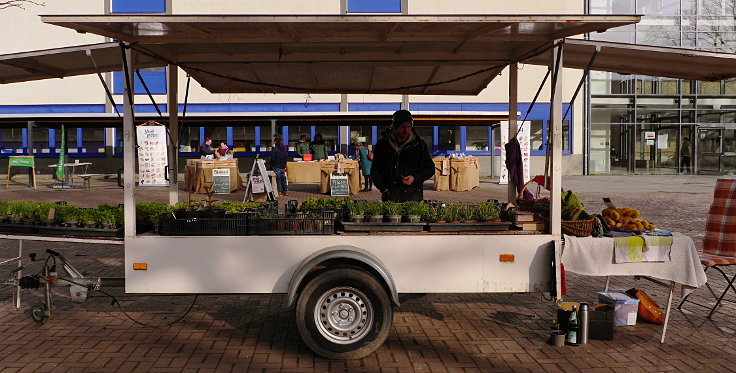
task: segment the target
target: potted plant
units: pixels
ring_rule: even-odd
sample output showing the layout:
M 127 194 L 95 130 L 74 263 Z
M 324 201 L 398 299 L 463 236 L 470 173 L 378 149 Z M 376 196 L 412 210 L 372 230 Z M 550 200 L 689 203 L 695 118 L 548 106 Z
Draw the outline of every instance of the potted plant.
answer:
M 348 204 L 348 209 L 350 216 L 350 221 L 355 222 L 363 222 L 364 220 L 365 208 L 364 203 L 360 202 L 353 201 Z
M 422 221 L 428 222 L 441 223 L 445 223 L 443 216 L 443 211 L 442 207 L 438 205 L 433 205 L 427 205 L 425 212 L 421 216 Z
M 8 220 L 10 216 L 10 202 L 6 201 L 0 201 L 0 223 L 6 223 Z
M 476 218 L 475 217 L 475 209 L 470 205 L 461 205 L 463 206 L 459 206 L 459 215 L 458 217 L 460 221 L 467 223 L 473 223 L 477 222 Z
M 401 214 L 403 208 L 401 204 L 395 202 L 389 201 L 385 201 L 387 202 L 383 202 L 383 212 L 389 222 L 396 223 L 400 223 L 402 215 Z
M 428 205 L 422 202 L 416 201 L 411 201 L 403 203 L 404 213 L 408 222 L 413 223 L 417 223 L 421 221 L 421 216 L 425 214 L 428 209 Z
M 56 208 L 56 220 L 62 223 L 63 225 L 71 227 L 76 227 L 78 223 L 79 217 L 80 212 L 78 207 L 71 205 L 56 205 L 55 210 Z
M 452 223 L 460 223 L 460 206 L 456 205 L 457 204 L 448 203 L 445 207 L 443 211 L 443 220 Z
M 84 208 L 85 209 L 80 209 L 79 218 L 80 223 L 84 225 L 84 227 L 89 228 L 96 228 L 98 218 L 96 209 Z
M 492 202 L 480 202 L 475 204 L 475 213 L 479 220 L 485 222 L 500 222 L 500 207 L 498 203 Z
M 372 201 L 365 204 L 364 212 L 366 216 L 368 216 L 370 222 L 383 222 L 383 203 L 379 201 Z

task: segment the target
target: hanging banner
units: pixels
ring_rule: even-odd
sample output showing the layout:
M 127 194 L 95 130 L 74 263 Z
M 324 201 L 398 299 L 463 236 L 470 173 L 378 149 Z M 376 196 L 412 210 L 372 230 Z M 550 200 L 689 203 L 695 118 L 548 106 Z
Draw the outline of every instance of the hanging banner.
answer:
M 65 168 L 64 163 L 66 148 L 66 144 L 65 127 L 63 124 L 61 127 L 61 145 L 55 173 L 56 179 L 61 181 L 65 180 Z
M 531 123 L 529 121 L 525 122 L 516 122 L 521 129 L 517 136 L 520 146 L 522 157 L 524 180 L 525 183 L 531 179 L 530 174 L 531 147 L 530 146 L 530 128 Z M 509 141 L 509 135 L 508 133 L 509 125 L 508 121 L 501 121 L 500 124 L 501 140 L 500 175 L 499 184 L 504 185 L 508 184 L 508 171 L 506 167 L 506 157 L 505 146 Z
M 139 174 L 139 185 L 144 186 L 168 186 L 169 184 L 165 177 L 166 167 L 168 165 L 167 142 L 167 135 L 165 126 L 153 125 L 142 125 L 136 127 L 138 150 Z

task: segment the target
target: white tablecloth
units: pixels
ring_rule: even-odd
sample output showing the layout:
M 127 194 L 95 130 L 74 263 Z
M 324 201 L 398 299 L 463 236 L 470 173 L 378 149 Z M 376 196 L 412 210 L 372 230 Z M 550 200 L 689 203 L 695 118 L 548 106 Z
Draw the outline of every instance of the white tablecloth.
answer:
M 671 252 L 671 262 L 614 263 L 614 238 L 573 237 L 565 235 L 565 244 L 561 259 L 566 271 L 587 275 L 600 276 L 646 276 L 675 282 L 682 285 L 681 296 L 685 296 L 696 288 L 705 284 L 707 279 L 699 259 L 698 253 L 692 240 L 689 236 L 679 235 L 674 236 Z

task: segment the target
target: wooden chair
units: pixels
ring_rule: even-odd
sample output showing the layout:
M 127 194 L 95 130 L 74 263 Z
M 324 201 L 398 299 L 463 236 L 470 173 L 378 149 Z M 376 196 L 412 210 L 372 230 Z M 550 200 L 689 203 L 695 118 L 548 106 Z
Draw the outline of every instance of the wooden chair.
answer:
M 719 179 L 716 184 L 714 192 L 714 199 L 709 211 L 706 227 L 706 232 L 703 244 L 703 251 L 699 253 L 701 262 L 705 267 L 705 271 L 712 268 L 718 271 L 728 283 L 719 297 L 707 282 L 706 285 L 716 301 L 707 317 L 710 319 L 717 309 L 730 289 L 736 293 L 734 282 L 736 278 L 736 272 L 731 278 L 723 269 L 736 264 L 736 179 Z M 688 300 L 689 294 L 681 302 L 678 309 Z M 708 306 L 691 301 L 690 302 L 707 308 Z

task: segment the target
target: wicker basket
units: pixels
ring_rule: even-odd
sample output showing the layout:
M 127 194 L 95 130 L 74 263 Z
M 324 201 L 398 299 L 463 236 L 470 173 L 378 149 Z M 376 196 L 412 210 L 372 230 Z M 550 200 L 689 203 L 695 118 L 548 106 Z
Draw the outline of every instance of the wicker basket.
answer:
M 580 237 L 587 237 L 592 235 L 593 230 L 595 226 L 595 219 L 589 219 L 585 220 L 561 220 L 561 232 L 568 235 Z M 547 217 L 539 215 L 549 226 L 550 221 Z
M 533 208 L 535 200 L 523 199 L 524 192 L 531 183 L 535 181 L 533 178 L 523 185 L 516 199 L 516 204 L 520 210 L 525 211 L 533 211 Z

